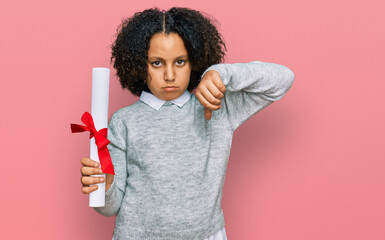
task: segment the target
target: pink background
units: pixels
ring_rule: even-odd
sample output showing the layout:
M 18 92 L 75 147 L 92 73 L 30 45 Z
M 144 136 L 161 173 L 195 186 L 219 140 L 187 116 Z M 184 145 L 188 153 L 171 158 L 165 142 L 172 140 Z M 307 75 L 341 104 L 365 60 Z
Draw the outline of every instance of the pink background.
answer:
M 226 63 L 245 62 L 257 60 L 282 64 L 292 69 L 295 74 L 294 85 L 283 99 L 262 111 L 235 131 L 225 184 L 223 204 L 227 235 L 230 240 L 247 239 L 279 240 L 364 239 L 379 240 L 385 239 L 385 195 L 384 158 L 385 110 L 383 97 L 385 85 L 385 37 L 384 18 L 385 2 L 381 0 L 325 1 L 295 0 L 291 1 L 277 0 L 267 1 L 239 0 L 228 3 L 221 1 L 136 1 L 63 1 L 42 0 L 38 1 L 1 1 L 0 10 L 1 122 L 0 126 L 3 182 L 1 194 L 1 207 L 0 233 L 2 239 L 111 239 L 115 217 L 106 218 L 88 207 L 88 195 L 81 194 L 80 173 L 80 157 L 89 155 L 89 141 L 86 133 L 76 135 L 70 133 L 70 123 L 80 123 L 80 118 L 84 111 L 90 111 L 91 95 L 91 67 L 108 67 L 112 70 L 111 79 L 109 114 L 138 100 L 126 91 L 122 91 L 109 61 L 110 55 L 109 46 L 114 39 L 115 30 L 122 19 L 146 8 L 157 6 L 166 10 L 173 6 L 186 6 L 209 13 L 217 19 L 228 48 Z

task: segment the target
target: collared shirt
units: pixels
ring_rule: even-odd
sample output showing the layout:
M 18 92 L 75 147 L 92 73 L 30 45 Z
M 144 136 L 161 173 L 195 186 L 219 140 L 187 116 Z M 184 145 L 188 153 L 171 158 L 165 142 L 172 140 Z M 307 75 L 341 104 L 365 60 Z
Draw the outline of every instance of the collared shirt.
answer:
M 166 101 L 161 99 L 160 99 L 151 93 L 144 91 L 143 90 L 140 96 L 140 100 L 147 104 L 153 108 L 157 110 L 159 110 L 163 105 Z M 191 95 L 188 91 L 189 90 L 185 90 L 185 91 L 182 95 L 175 99 L 170 101 L 180 107 L 181 107 L 190 99 Z
M 157 110 L 159 110 L 163 105 L 166 101 L 161 99 L 160 99 L 151 93 L 144 91 L 143 90 L 140 96 L 140 100 Z M 171 102 L 175 104 L 181 108 L 190 98 L 192 94 L 190 94 L 187 89 L 182 95 L 175 99 L 170 101 Z M 204 239 L 205 240 L 226 240 L 227 238 L 224 226 L 222 229 L 210 236 Z

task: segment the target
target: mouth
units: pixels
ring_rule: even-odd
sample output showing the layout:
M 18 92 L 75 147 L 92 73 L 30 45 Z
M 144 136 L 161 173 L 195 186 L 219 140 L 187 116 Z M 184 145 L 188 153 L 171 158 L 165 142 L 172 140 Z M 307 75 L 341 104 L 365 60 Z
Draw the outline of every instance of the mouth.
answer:
M 167 86 L 162 88 L 166 91 L 173 91 L 177 89 L 177 87 L 175 86 Z

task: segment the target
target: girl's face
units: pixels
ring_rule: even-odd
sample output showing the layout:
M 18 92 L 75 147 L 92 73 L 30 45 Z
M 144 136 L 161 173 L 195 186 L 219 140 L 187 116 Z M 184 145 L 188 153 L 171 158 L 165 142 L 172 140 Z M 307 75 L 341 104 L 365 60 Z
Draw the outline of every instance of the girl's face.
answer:
M 148 53 L 148 60 L 147 67 L 148 73 L 147 80 L 147 84 L 153 95 L 163 100 L 168 101 L 174 100 L 183 94 L 188 87 L 191 71 L 191 65 L 188 58 L 187 50 L 184 45 L 183 39 L 177 33 L 171 33 L 167 35 L 164 33 L 158 33 L 153 35 L 150 41 L 150 45 Z

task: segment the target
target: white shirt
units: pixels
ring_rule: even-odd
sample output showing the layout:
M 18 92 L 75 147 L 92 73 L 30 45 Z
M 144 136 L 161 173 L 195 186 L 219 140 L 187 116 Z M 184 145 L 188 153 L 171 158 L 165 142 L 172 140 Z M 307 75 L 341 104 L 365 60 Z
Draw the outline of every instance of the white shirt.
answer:
M 144 91 L 143 90 L 140 96 L 140 100 L 157 110 L 159 110 L 163 105 L 166 101 L 158 98 L 154 95 L 151 93 Z M 169 101 L 180 107 L 182 107 L 190 98 L 191 94 L 190 94 L 187 89 L 182 95 L 175 99 L 171 101 Z M 204 239 L 205 240 L 227 240 L 226 232 L 225 231 L 225 227 L 222 228 L 222 229 L 210 236 Z

